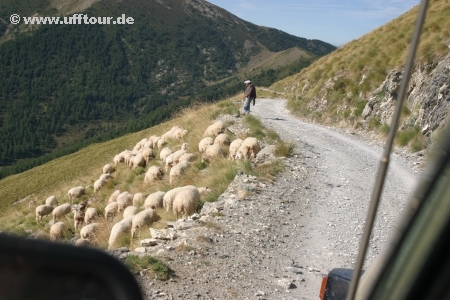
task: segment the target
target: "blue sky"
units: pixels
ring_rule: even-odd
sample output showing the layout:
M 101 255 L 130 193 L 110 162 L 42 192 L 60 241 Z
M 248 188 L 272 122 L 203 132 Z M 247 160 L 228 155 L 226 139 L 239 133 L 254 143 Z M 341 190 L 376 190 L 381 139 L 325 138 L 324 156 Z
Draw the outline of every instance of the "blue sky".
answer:
M 206 0 L 220 7 L 245 20 L 258 25 L 276 28 L 293 35 L 309 39 L 318 39 L 336 46 L 340 46 L 357 38 L 387 23 L 408 11 L 414 6 L 420 4 L 420 0 L 294 0 Z

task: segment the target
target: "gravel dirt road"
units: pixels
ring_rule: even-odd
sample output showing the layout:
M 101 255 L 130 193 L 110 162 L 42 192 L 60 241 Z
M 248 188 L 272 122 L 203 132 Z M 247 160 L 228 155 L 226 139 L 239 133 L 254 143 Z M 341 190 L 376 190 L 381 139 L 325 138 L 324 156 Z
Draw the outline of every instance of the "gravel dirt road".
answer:
M 211 227 L 199 229 L 196 246 L 189 252 L 165 251 L 165 259 L 176 275 L 175 279 L 165 282 L 140 277 L 147 299 L 317 299 L 322 276 L 335 267 L 353 268 L 373 186 L 382 151 L 379 142 L 353 134 L 303 122 L 290 115 L 285 108 L 285 100 L 258 99 L 256 106 L 251 106 L 252 114 L 260 118 L 265 126 L 276 131 L 283 140 L 295 143 L 296 155 L 285 160 L 287 168 L 271 183 L 254 182 L 253 178 L 240 179 L 255 186 L 256 193 L 242 201 L 235 197 L 236 186 L 232 186 L 220 197 L 217 205 L 222 205 L 221 214 L 214 218 Z M 408 197 L 413 190 L 418 178 L 417 162 L 420 158 L 410 155 L 393 155 L 367 258 L 368 263 L 386 247 L 387 242 L 395 227 Z

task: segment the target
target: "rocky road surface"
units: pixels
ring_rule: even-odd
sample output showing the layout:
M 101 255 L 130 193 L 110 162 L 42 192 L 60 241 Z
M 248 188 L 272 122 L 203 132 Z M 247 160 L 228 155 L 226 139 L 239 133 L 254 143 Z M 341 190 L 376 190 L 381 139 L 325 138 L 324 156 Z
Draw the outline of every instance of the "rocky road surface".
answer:
M 266 127 L 275 130 L 281 138 L 296 144 L 296 155 L 285 159 L 287 169 L 278 175 L 272 183 L 258 182 L 255 178 L 244 175 L 239 175 L 217 202 L 204 207 L 201 214 L 203 226 L 197 226 L 199 221 L 185 222 L 193 227 L 184 233 L 178 230 L 178 239 L 164 242 L 153 248 L 148 247 L 139 250 L 159 257 L 166 262 L 175 273 L 175 277 L 167 282 L 156 280 L 150 275 L 137 276 L 147 299 L 317 299 L 322 277 L 335 267 L 353 268 L 373 186 L 382 151 L 379 142 L 361 136 L 303 122 L 291 116 L 284 107 L 285 101 L 258 99 L 256 106 L 251 106 L 252 114 L 260 117 Z M 409 194 L 413 191 L 419 172 L 417 166 L 420 156 L 406 155 L 393 155 L 367 259 L 368 263 L 385 248 L 389 237 L 394 230 Z M 239 196 L 240 190 L 251 191 L 242 201 Z

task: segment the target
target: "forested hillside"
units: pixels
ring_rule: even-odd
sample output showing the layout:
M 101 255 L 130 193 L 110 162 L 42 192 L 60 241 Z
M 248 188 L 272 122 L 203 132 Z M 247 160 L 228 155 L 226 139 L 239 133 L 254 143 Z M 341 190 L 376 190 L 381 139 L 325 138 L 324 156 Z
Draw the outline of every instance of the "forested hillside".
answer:
M 0 166 L 14 166 L 0 168 L 0 177 L 23 170 L 90 143 L 107 139 L 154 125 L 168 118 L 178 107 L 187 105 L 193 101 L 213 101 L 230 94 L 235 94 L 243 88 L 241 77 L 236 76 L 253 56 L 263 51 L 277 52 L 293 47 L 303 48 L 309 56 L 303 57 L 284 69 L 297 70 L 308 65 L 318 57 L 333 51 L 335 47 L 321 41 L 298 38 L 274 29 L 260 27 L 244 21 L 203 0 L 127 1 L 99 1 L 83 12 L 89 16 L 132 16 L 135 20 L 133 25 L 42 25 L 8 24 L 9 17 L 13 12 L 23 16 L 63 16 L 54 2 L 38 0 L 29 5 L 28 1 L 0 0 L 0 140 Z M 290 73 L 271 69 L 254 74 L 255 78 L 268 85 Z M 29 161 L 23 160 L 33 157 L 40 159 Z

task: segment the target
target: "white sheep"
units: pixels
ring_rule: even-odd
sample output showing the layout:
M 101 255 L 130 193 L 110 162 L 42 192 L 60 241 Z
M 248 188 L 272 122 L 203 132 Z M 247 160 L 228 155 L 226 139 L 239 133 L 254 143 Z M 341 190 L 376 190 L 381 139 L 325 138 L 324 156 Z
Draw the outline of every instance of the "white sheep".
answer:
M 145 148 L 149 148 L 153 149 L 153 142 L 152 140 L 148 140 L 143 146 Z
M 174 132 L 174 135 L 176 139 L 181 140 L 185 138 L 188 133 L 188 130 L 186 130 L 181 128 L 179 129 L 178 130 Z
M 96 234 L 100 228 L 101 223 L 92 223 L 82 227 L 80 231 L 80 237 L 87 240 L 91 241 L 91 240 L 96 238 Z
M 55 207 L 59 204 L 58 203 L 56 196 L 52 195 L 53 196 L 49 196 L 45 201 L 45 204 L 49 205 L 53 207 Z
M 117 197 L 118 208 L 118 212 L 122 212 L 127 206 L 131 206 L 133 203 L 133 195 L 126 191 L 122 193 Z
M 203 153 L 202 156 L 202 162 L 210 162 L 212 158 L 216 157 L 217 156 L 223 156 L 224 154 L 224 153 L 222 149 L 219 145 L 215 144 L 211 145 L 209 145 Z
M 85 194 L 85 187 L 81 186 L 76 187 L 72 188 L 68 191 L 68 196 L 70 200 L 71 203 L 73 203 L 73 200 L 80 197 Z
M 197 210 L 200 200 L 200 191 L 196 188 L 185 188 L 180 191 L 175 195 L 172 206 L 173 206 L 173 212 L 177 220 L 179 215 L 184 216 L 182 217 L 186 218 L 191 215 Z
M 115 190 L 115 192 L 113 192 L 109 198 L 108 203 L 116 202 L 117 200 L 118 195 L 121 193 L 120 190 Z
M 75 231 L 84 223 L 85 217 L 85 212 L 81 210 L 74 207 L 72 207 L 72 210 L 74 214 L 73 219 L 74 217 L 74 227 Z
M 56 223 L 57 219 L 61 217 L 66 215 L 72 211 L 72 207 L 71 204 L 67 203 L 60 205 L 53 209 L 52 214 L 54 223 Z
M 126 217 L 133 216 L 137 214 L 139 210 L 136 206 L 129 206 L 125 208 L 123 214 L 123 218 L 125 219 Z
M 142 193 L 139 192 L 134 194 L 132 202 L 133 206 L 137 206 L 136 207 L 140 206 L 143 201 L 144 203 L 144 201 L 146 197 L 143 193 Z
M 85 213 L 84 216 L 84 222 L 85 224 L 89 224 L 94 220 L 97 215 L 97 209 L 94 207 L 90 207 L 88 208 L 87 208 Z
M 166 192 L 158 191 L 149 195 L 146 199 L 143 206 L 144 206 L 145 209 L 152 208 L 162 208 L 163 206 L 163 198 Z
M 186 161 L 191 162 L 195 160 L 195 155 L 192 153 L 186 153 L 188 152 L 185 153 L 180 157 L 178 162 L 181 163 L 179 162 Z
M 166 167 L 165 169 L 166 173 L 168 172 L 168 168 L 171 166 L 173 166 L 179 162 L 179 158 L 186 153 L 186 150 L 189 145 L 189 143 L 185 143 L 187 142 L 183 143 L 180 150 L 174 152 L 168 156 L 166 158 L 165 163 Z
M 203 138 L 199 143 L 198 147 L 200 152 L 204 152 L 206 150 L 207 146 L 212 145 L 214 143 L 214 139 L 213 138 L 208 136 L 208 137 Z
M 54 207 L 50 205 L 46 204 L 42 205 L 40 205 L 36 207 L 35 211 L 36 221 L 39 222 L 42 218 L 43 217 L 50 214 L 53 211 Z
M 243 142 L 243 140 L 238 138 L 238 139 L 233 140 L 230 145 L 229 150 L 229 155 L 228 159 L 231 160 L 235 160 L 236 158 L 237 151 L 238 151 Z
M 165 172 L 167 173 L 169 169 L 169 167 L 171 167 L 177 164 L 179 159 L 182 155 L 186 153 L 186 151 L 184 150 L 178 150 L 168 156 L 165 161 Z
M 101 180 L 106 182 L 107 181 L 112 178 L 114 177 L 110 174 L 108 173 L 105 174 L 101 174 L 99 178 Z
M 236 154 L 236 158 L 240 159 L 245 158 L 243 159 L 255 158 L 257 154 L 261 149 L 260 143 L 259 142 L 256 138 L 252 137 L 248 137 L 243 141 Z
M 173 201 L 177 193 L 181 190 L 185 188 L 196 188 L 195 186 L 191 185 L 187 186 L 184 186 L 175 188 L 166 192 L 164 196 L 163 197 L 163 206 L 165 210 L 165 215 L 172 207 Z
M 203 195 L 212 191 L 209 187 L 198 187 L 198 188 L 200 195 Z
M 161 136 L 161 138 L 166 140 L 169 139 L 175 139 L 176 137 L 175 133 L 179 130 L 184 130 L 178 126 L 173 126 L 172 128 Z
M 130 232 L 132 224 L 133 215 L 122 220 L 117 223 L 112 227 L 109 239 L 108 249 L 111 250 L 116 245 L 120 238 L 124 236 L 128 233 L 130 233 Z
M 81 247 L 85 246 L 83 247 L 91 246 L 91 242 L 88 239 L 80 238 L 75 241 L 75 246 L 79 246 Z
M 228 147 L 230 144 L 230 140 L 228 136 L 226 134 L 222 133 L 218 135 L 217 135 L 215 139 L 214 140 L 214 144 L 216 144 L 222 147 Z
M 126 164 L 127 164 L 126 157 L 131 154 L 131 151 L 127 149 L 114 156 L 114 164 L 116 167 L 119 163 L 124 162 Z
M 166 159 L 169 155 L 173 153 L 171 149 L 167 147 L 163 148 L 160 152 L 160 158 L 163 164 L 165 164 Z
M 146 162 L 142 154 L 138 154 L 131 158 L 130 162 L 129 167 L 135 169 L 138 167 L 145 167 L 146 163 Z
M 187 135 L 188 131 L 183 129 L 179 127 L 174 130 L 173 131 L 171 135 L 172 138 L 180 140 L 185 139 L 183 138 Z
M 130 162 L 131 160 L 135 155 L 129 151 L 130 152 L 126 152 L 124 155 L 124 162 L 126 166 L 130 166 Z
M 138 229 L 144 226 L 150 226 L 152 223 L 157 221 L 161 219 L 159 215 L 158 215 L 156 211 L 150 208 L 151 209 L 146 209 L 138 213 L 132 218 L 131 237 L 133 238 L 136 231 Z
M 145 143 L 149 141 L 148 140 L 147 138 L 143 138 L 140 142 L 141 146 L 144 147 Z
M 190 163 L 187 161 L 182 161 L 174 166 L 170 171 L 169 180 L 170 185 L 173 186 L 174 181 L 179 177 L 190 167 Z
M 117 154 L 116 156 L 115 154 L 113 161 L 116 167 L 119 163 L 124 162 L 124 158 L 121 154 Z
M 156 149 L 156 148 L 161 149 L 158 147 L 158 143 L 161 138 L 162 137 L 156 136 L 152 139 L 153 147 L 151 148 Z
M 139 151 L 142 147 L 141 143 L 139 141 L 133 148 L 132 150 L 135 151 Z
M 95 181 L 93 187 L 94 185 L 94 194 L 96 194 L 100 189 L 100 188 L 106 184 L 106 181 L 101 179 L 99 179 Z
M 50 229 L 50 240 L 54 241 L 59 239 L 63 238 L 65 234 L 67 231 L 67 227 L 64 222 L 57 222 L 53 224 Z
M 207 128 L 204 133 L 202 137 L 206 137 L 209 136 L 214 137 L 220 134 L 225 132 L 225 126 L 223 122 L 221 121 L 216 121 L 216 122 L 209 126 Z
M 105 164 L 102 170 L 103 172 L 103 174 L 110 174 L 114 172 L 115 171 L 111 164 Z
M 140 152 L 140 153 L 144 159 L 146 164 L 154 157 L 154 154 L 152 149 L 147 147 L 143 147 Z
M 159 150 L 160 149 L 165 145 L 167 144 L 167 142 L 165 138 L 159 137 L 161 138 L 157 139 L 156 146 Z
M 107 205 L 106 206 L 104 210 L 105 219 L 108 221 L 111 219 L 114 219 L 118 212 L 118 203 L 116 202 L 112 202 Z
M 150 166 L 152 167 L 149 167 L 145 175 L 143 183 L 146 184 L 162 179 L 163 175 L 163 173 L 160 167 L 154 166 Z

